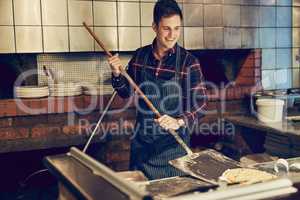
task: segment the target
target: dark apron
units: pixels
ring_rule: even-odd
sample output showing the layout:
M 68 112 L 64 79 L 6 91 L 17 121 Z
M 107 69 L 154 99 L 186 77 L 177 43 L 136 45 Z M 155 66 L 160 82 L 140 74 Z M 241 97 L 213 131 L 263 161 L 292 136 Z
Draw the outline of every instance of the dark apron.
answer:
M 164 130 L 154 121 L 155 115 L 148 107 L 142 99 L 139 99 L 139 106 L 137 109 L 137 122 L 135 128 L 135 132 L 136 136 L 132 139 L 130 165 L 131 170 L 141 170 L 149 180 L 176 176 L 180 176 L 185 174 L 168 164 L 168 161 L 186 155 L 186 153 L 183 148 L 179 145 L 171 134 Z M 140 88 L 150 100 L 154 106 L 162 115 L 165 114 L 175 117 L 182 113 L 182 97 L 180 83 L 180 78 L 179 74 L 180 70 L 180 48 L 176 48 L 176 72 L 173 78 L 169 80 L 162 80 L 146 72 L 144 67 L 142 67 Z M 184 141 L 189 145 L 190 137 L 186 128 L 180 128 L 177 132 Z M 146 52 L 144 60 L 144 66 L 146 65 L 150 52 Z

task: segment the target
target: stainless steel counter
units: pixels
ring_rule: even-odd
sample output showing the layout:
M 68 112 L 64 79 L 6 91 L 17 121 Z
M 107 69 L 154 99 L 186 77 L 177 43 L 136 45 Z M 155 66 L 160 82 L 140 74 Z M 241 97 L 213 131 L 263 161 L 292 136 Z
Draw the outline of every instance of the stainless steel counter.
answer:
M 293 136 L 300 137 L 300 123 L 297 123 L 289 121 L 283 120 L 285 121 L 274 123 L 265 123 L 260 121 L 256 118 L 253 116 L 246 116 L 242 115 L 240 116 L 226 116 L 225 119 L 228 122 L 230 122 L 236 125 L 245 127 L 255 129 L 262 131 L 271 132 L 281 134 L 287 136 Z

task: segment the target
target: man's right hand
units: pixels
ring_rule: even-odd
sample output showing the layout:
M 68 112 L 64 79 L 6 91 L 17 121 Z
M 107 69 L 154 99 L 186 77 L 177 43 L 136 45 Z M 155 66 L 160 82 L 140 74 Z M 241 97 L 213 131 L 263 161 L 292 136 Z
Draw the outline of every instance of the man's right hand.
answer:
M 117 54 L 113 55 L 114 56 L 108 58 L 108 61 L 111 68 L 112 72 L 115 77 L 118 77 L 120 75 L 122 66 L 121 61 L 118 54 Z

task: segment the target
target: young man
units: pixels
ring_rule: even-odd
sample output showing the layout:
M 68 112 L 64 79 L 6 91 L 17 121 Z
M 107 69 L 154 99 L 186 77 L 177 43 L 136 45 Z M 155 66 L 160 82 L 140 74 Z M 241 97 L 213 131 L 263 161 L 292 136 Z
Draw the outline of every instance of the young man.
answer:
M 188 130 L 188 126 L 193 124 L 198 119 L 203 116 L 206 105 L 205 87 L 201 70 L 200 65 L 196 58 L 177 44 L 180 35 L 182 18 L 182 13 L 175 0 L 160 0 L 155 4 L 154 11 L 154 21 L 152 26 L 156 36 L 152 44 L 138 49 L 129 63 L 128 68 L 128 73 L 163 116 L 158 119 L 141 98 L 139 99 L 137 107 L 137 116 L 135 130 L 135 136 L 132 141 L 130 166 L 132 170 L 140 170 L 150 179 L 155 179 L 182 175 L 184 174 L 167 163 L 169 161 L 187 154 L 168 131 L 170 129 L 175 130 L 188 145 L 190 138 Z M 126 98 L 133 94 L 133 90 L 120 72 L 121 63 L 119 57 L 116 55 L 108 59 L 112 70 L 112 84 L 122 98 Z

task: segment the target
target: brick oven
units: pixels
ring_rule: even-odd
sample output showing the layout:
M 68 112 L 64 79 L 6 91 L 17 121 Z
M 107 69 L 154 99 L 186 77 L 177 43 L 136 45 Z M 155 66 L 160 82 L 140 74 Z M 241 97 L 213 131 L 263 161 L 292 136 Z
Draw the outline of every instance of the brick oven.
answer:
M 249 108 L 247 99 L 249 96 L 257 91 L 262 89 L 261 76 L 261 49 L 236 49 L 234 50 L 216 50 L 194 51 L 193 54 L 198 57 L 202 66 L 203 73 L 209 84 L 207 86 L 207 92 L 209 101 L 208 104 L 208 112 L 204 118 L 198 124 L 193 132 L 192 139 L 192 146 L 196 147 L 200 145 L 214 145 L 219 140 L 226 137 L 225 126 L 222 116 L 233 114 L 241 114 L 249 112 Z

